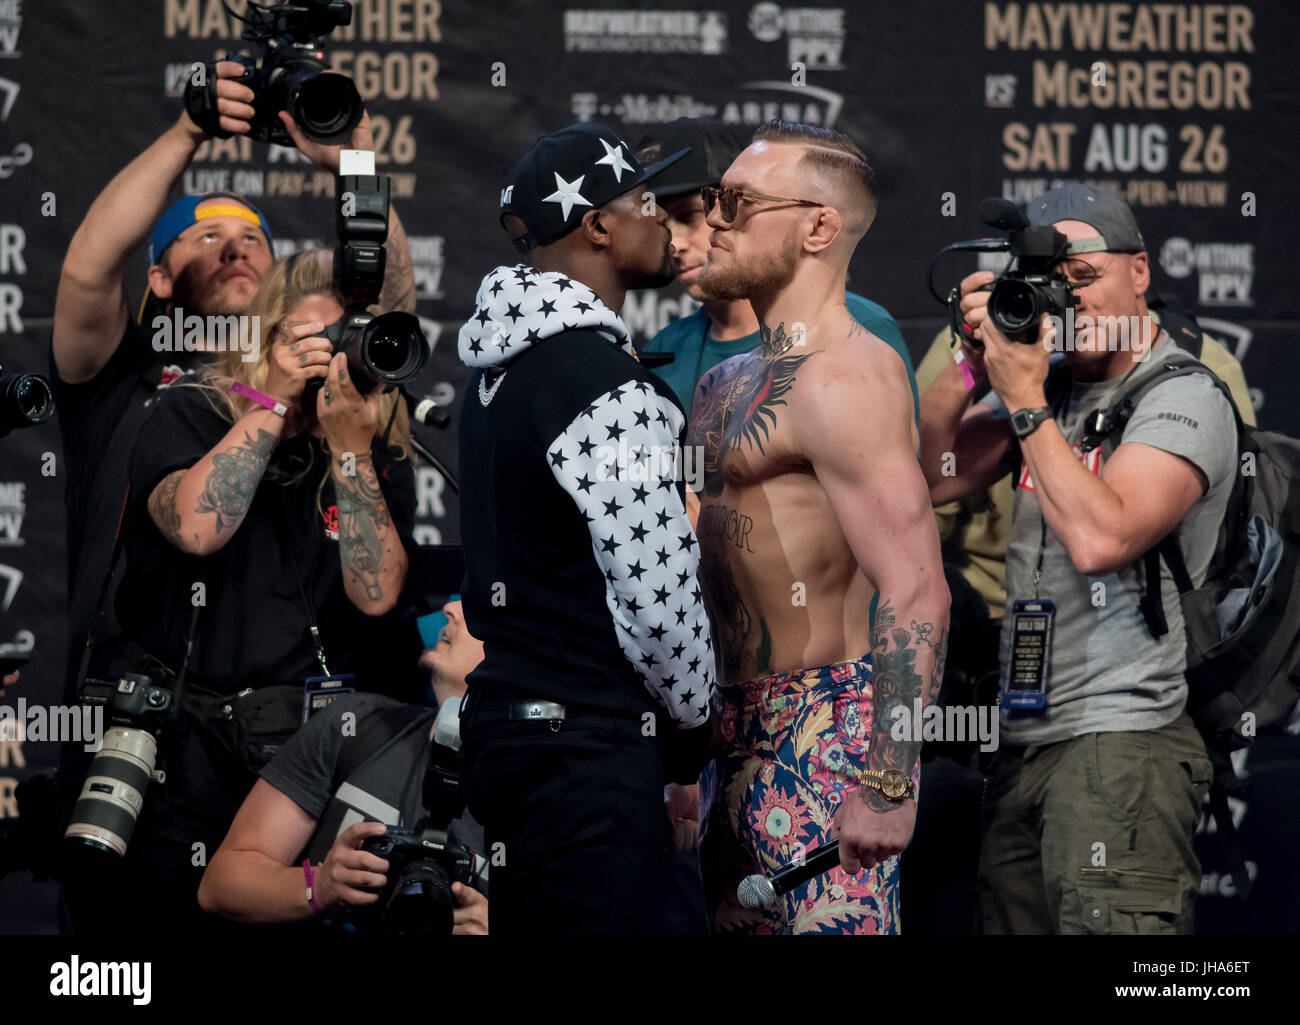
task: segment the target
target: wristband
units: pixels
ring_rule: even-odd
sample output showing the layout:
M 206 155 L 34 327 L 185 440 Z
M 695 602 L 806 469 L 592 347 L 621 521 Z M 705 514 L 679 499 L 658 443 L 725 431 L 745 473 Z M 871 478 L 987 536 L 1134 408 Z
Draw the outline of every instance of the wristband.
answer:
M 310 858 L 304 860 L 303 865 L 303 869 L 306 882 L 306 897 L 309 905 L 314 914 L 320 915 L 324 913 L 326 909 L 321 905 L 314 895 L 313 874 Z
M 966 358 L 959 346 L 954 352 L 954 359 L 965 383 L 966 390 L 970 391 L 981 378 L 983 374 L 977 376 L 970 361 Z
M 241 382 L 236 381 L 231 384 L 230 390 L 235 393 L 247 398 L 259 405 L 275 413 L 281 417 L 285 417 L 289 408 L 282 402 Z

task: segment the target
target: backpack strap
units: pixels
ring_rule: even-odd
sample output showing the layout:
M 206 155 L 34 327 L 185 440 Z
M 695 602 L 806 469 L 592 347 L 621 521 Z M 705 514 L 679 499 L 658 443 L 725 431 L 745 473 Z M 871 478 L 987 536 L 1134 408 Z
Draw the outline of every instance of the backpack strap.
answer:
M 365 718 L 353 742 L 345 747 L 335 767 L 330 793 L 332 797 L 341 785 L 362 765 L 398 736 L 407 726 L 421 716 L 427 713 L 428 709 L 422 706 L 403 704 L 374 711 Z
M 1225 383 L 1198 360 L 1180 355 L 1168 359 L 1154 372 L 1147 375 L 1107 408 L 1089 414 L 1084 450 L 1104 444 L 1110 452 L 1143 398 L 1155 386 L 1177 377 L 1199 374 L 1207 376 L 1216 384 L 1232 411 L 1239 431 L 1245 429 L 1238 410 Z M 1139 601 L 1139 606 L 1149 631 L 1154 638 L 1159 639 L 1168 633 L 1167 619 L 1164 613 L 1160 585 L 1159 560 L 1164 558 L 1180 594 L 1188 593 L 1193 587 L 1177 537 L 1176 528 L 1142 556 L 1144 589 Z
M 1177 296 L 1167 293 L 1158 293 L 1153 289 L 1149 289 L 1145 297 L 1148 308 L 1159 312 L 1160 324 L 1178 347 L 1197 359 L 1201 358 L 1204 342 L 1203 332 L 1195 316 L 1182 303 Z

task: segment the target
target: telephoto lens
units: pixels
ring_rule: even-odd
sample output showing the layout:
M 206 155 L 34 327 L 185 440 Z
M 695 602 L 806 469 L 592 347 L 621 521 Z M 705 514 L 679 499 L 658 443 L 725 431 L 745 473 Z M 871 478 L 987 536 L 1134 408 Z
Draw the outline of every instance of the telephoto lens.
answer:
M 148 731 L 126 726 L 114 726 L 107 731 L 102 747 L 92 762 L 64 838 L 89 847 L 121 856 L 125 856 L 137 819 L 143 806 L 145 792 L 153 776 L 157 753 L 157 741 Z

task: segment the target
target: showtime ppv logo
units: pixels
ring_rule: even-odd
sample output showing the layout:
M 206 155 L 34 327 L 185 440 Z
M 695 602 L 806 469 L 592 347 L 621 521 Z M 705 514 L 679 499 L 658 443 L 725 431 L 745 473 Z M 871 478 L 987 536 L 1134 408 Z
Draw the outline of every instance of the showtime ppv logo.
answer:
M 440 299 L 444 296 L 441 287 L 441 278 L 444 266 L 444 236 L 408 236 L 417 299 Z
M 631 52 L 717 55 L 727 52 L 728 30 L 726 16 L 720 11 L 654 10 L 637 11 L 584 9 L 564 11 L 565 49 L 569 52 Z
M 765 1 L 754 4 L 750 11 L 747 24 L 752 35 L 761 42 L 774 42 L 786 34 L 788 45 L 787 60 L 789 64 L 801 61 L 808 69 L 829 70 L 841 70 L 846 33 L 843 8 L 782 8 L 779 4 Z
M 0 483 L 0 546 L 20 546 L 25 543 L 20 534 L 25 515 L 25 483 L 21 482 Z
M 22 56 L 17 47 L 19 34 L 22 23 L 21 12 L 22 0 L 0 0 L 0 58 L 16 58 Z
M 1173 236 L 1166 240 L 1160 251 L 1160 264 L 1172 278 L 1183 279 L 1198 271 L 1198 304 L 1212 306 L 1254 306 L 1252 292 L 1254 268 L 1254 245 L 1247 243 L 1193 243 L 1183 237 Z

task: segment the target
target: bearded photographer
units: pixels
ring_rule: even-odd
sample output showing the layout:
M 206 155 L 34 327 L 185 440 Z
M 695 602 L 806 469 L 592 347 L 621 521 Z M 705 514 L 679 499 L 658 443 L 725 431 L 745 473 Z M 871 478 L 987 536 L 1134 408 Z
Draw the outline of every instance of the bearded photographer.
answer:
M 1070 183 L 1030 202 L 1026 216 L 1035 225 L 1051 225 L 1071 241 L 1060 266 L 1078 300 L 1075 338 L 1060 340 L 1045 316 L 1035 345 L 1009 341 L 989 318 L 986 272 L 962 281 L 961 312 L 981 347 L 964 345 L 965 366 L 948 366 L 922 396 L 922 461 L 935 505 L 982 490 L 1015 464 L 1018 476 L 1006 571 L 1008 609 L 1001 626 L 1001 744 L 985 788 L 980 866 L 981 912 L 986 933 L 1189 933 L 1201 875 L 1192 838 L 1212 775 L 1204 744 L 1188 714 L 1183 619 L 1173 579 L 1162 559 L 1160 589 L 1168 630 L 1157 639 L 1142 616 L 1142 555 L 1172 532 L 1196 587 L 1205 577 L 1236 470 L 1236 427 L 1231 407 L 1212 381 L 1198 373 L 1163 381 L 1141 396 L 1116 448 L 1103 460 L 1101 448 L 1080 452 L 1089 412 L 1107 408 L 1177 353 L 1173 340 L 1153 323 L 1144 299 L 1150 276 L 1146 247 L 1128 205 L 1106 190 Z M 1124 345 L 1082 344 L 1081 331 L 1107 316 L 1140 326 Z M 1064 347 L 1068 376 L 1048 399 L 1049 349 Z M 994 394 L 972 407 L 969 389 L 986 372 Z
M 124 671 L 145 674 L 179 704 L 157 729 L 167 782 L 151 787 L 122 864 L 78 873 L 75 888 L 91 910 L 77 930 L 117 927 L 115 909 L 129 908 L 132 927 L 202 922 L 194 895 L 207 852 L 215 850 L 261 767 L 315 706 L 351 686 L 378 690 L 376 667 L 384 663 L 378 620 L 403 598 L 415 505 L 414 475 L 405 454 L 410 428 L 399 392 L 380 393 L 371 381 L 354 381 L 348 356 L 321 333 L 344 314 L 343 298 L 334 292 L 333 253 L 312 249 L 275 263 L 247 308 L 261 322 L 265 339 L 255 363 L 233 352 L 160 394 L 143 425 L 129 464 L 131 495 L 124 522 L 126 567 L 115 605 L 122 631 L 97 650 L 92 676 L 116 680 Z M 120 867 L 116 893 L 106 879 Z

